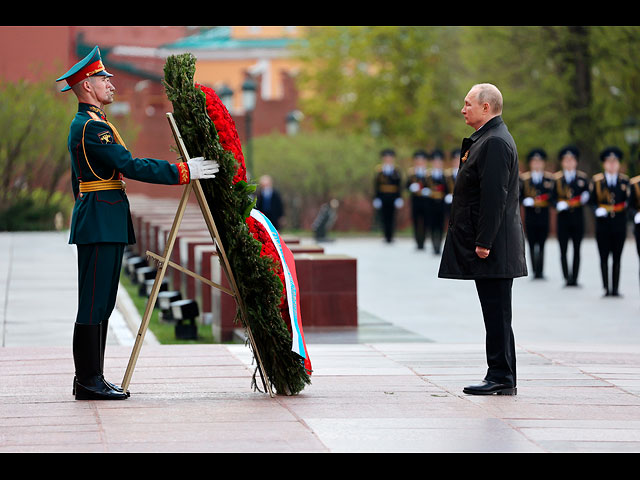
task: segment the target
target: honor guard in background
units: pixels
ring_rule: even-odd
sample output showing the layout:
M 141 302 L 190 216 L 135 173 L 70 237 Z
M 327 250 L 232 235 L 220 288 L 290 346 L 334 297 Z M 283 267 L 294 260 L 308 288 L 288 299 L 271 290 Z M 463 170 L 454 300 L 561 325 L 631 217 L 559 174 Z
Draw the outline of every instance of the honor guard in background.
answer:
M 450 214 L 451 205 L 453 200 L 453 193 L 460 163 L 460 149 L 453 149 L 450 154 L 450 167 L 445 170 L 445 178 L 447 187 L 447 193 L 445 196 L 445 223 L 448 223 L 448 219 Z
M 404 203 L 401 194 L 401 175 L 395 164 L 396 155 L 394 149 L 385 149 L 380 154 L 382 162 L 377 168 L 374 182 L 374 192 L 373 206 L 380 214 L 383 227 L 384 236 L 387 243 L 391 243 L 393 239 L 395 227 L 395 216 L 396 210 L 402 208 Z
M 128 398 L 128 394 L 119 387 L 106 381 L 103 374 L 105 349 L 109 318 L 115 305 L 124 246 L 136 242 L 127 198 L 124 188 L 124 177 L 150 183 L 180 185 L 199 178 L 213 178 L 218 170 L 218 163 L 198 157 L 185 162 L 173 164 L 162 160 L 132 157 L 116 129 L 108 120 L 103 107 L 113 102 L 115 89 L 103 64 L 98 46 L 57 80 L 68 82 L 61 92 L 72 90 L 78 99 L 78 111 L 71 123 L 68 139 L 68 148 L 71 159 L 71 185 L 75 200 L 71 223 L 69 243 L 77 245 L 79 297 L 73 337 L 73 352 L 75 371 L 73 390 L 77 400 Z
M 426 190 L 428 197 L 428 214 L 429 230 L 435 255 L 440 253 L 443 235 L 445 216 L 445 197 L 447 194 L 447 181 L 444 174 L 444 162 L 443 153 L 439 150 L 435 150 L 431 155 L 431 168 L 427 171 Z
M 543 149 L 534 149 L 528 155 L 529 171 L 523 172 L 520 176 L 520 201 L 524 208 L 525 218 L 525 229 L 530 249 L 531 261 L 535 279 L 543 279 L 544 249 L 549 231 L 549 209 L 551 194 L 555 185 L 552 174 L 545 171 L 545 167 L 547 155 Z
M 627 209 L 630 186 L 628 177 L 620 172 L 620 164 L 623 155 L 621 150 L 616 147 L 609 147 L 601 152 L 600 159 L 603 165 L 603 171 L 594 175 L 590 184 L 591 204 L 594 208 L 595 218 L 595 234 L 599 253 L 602 278 L 605 296 L 619 296 L 620 261 L 626 237 Z M 612 257 L 611 279 L 609 277 L 609 257 Z
M 562 272 L 567 286 L 577 286 L 580 263 L 580 248 L 584 233 L 584 216 L 583 207 L 589 200 L 589 179 L 584 172 L 577 170 L 579 155 L 578 149 L 573 146 L 568 146 L 561 149 L 558 156 L 562 170 L 554 174 L 554 189 L 552 193 L 552 202 L 555 206 L 557 213 L 557 234 L 560 247 Z M 571 270 L 567 257 L 567 248 L 571 239 L 573 250 L 573 260 Z
M 629 213 L 634 225 L 634 233 L 638 256 L 640 259 L 640 175 L 630 178 L 629 187 Z
M 414 166 L 409 170 L 406 184 L 411 200 L 411 210 L 415 241 L 419 250 L 423 250 L 428 222 L 428 197 L 426 191 L 427 162 L 428 154 L 423 150 L 418 150 L 413 155 Z

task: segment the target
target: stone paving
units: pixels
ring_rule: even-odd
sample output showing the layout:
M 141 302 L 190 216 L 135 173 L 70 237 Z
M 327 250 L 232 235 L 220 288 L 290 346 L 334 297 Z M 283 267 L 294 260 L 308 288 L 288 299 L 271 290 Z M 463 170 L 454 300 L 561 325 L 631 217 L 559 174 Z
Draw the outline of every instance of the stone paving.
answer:
M 624 248 L 621 299 L 602 298 L 593 240 L 584 241 L 580 289 L 562 288 L 555 241 L 548 246 L 547 281 L 524 279 L 514 281 L 514 327 L 518 349 L 518 395 L 513 397 L 476 397 L 462 394 L 462 386 L 481 380 L 485 369 L 482 322 L 472 283 L 434 279 L 438 259 L 430 252 L 417 252 L 408 238 L 387 246 L 377 239 L 344 238 L 324 245 L 325 249 L 358 257 L 360 327 L 355 331 L 305 331 L 314 371 L 311 384 L 297 396 L 272 398 L 249 387 L 254 367 L 246 345 L 161 345 L 151 341 L 143 347 L 131 383 L 132 398 L 117 402 L 76 402 L 71 394 L 73 367 L 70 344 L 76 303 L 75 258 L 64 233 L 28 234 L 0 234 L 0 452 L 546 452 L 640 452 L 640 298 L 637 254 L 631 241 Z M 122 322 L 115 320 L 104 368 L 109 379 L 120 383 L 132 348 Z

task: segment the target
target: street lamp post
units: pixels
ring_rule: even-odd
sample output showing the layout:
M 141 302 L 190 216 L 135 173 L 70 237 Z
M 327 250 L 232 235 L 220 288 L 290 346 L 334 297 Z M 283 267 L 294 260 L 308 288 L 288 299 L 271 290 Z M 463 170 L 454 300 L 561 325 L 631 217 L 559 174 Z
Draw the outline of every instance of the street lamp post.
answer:
M 297 134 L 300 128 L 300 124 L 304 115 L 299 110 L 295 110 L 288 113 L 286 117 L 286 130 L 287 134 L 292 136 Z
M 234 92 L 227 84 L 223 84 L 217 93 L 221 101 L 226 108 L 230 114 L 232 110 L 232 100 Z
M 633 177 L 636 173 L 636 158 L 640 141 L 640 124 L 635 117 L 629 117 L 624 124 L 624 138 L 630 148 L 630 152 L 629 169 L 628 174 Z
M 252 136 L 252 114 L 255 108 L 256 102 L 256 82 L 249 76 L 242 85 L 243 104 L 245 112 L 246 144 L 246 152 L 245 157 L 248 177 L 250 178 L 253 168 Z

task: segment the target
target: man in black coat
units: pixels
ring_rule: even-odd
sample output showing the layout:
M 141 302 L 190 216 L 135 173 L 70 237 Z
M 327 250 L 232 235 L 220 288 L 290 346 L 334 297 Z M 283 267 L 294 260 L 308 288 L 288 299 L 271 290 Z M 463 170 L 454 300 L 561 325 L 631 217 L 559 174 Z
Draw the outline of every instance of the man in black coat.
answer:
M 515 343 L 512 329 L 511 296 L 513 278 L 527 276 L 524 237 L 519 204 L 519 176 L 517 147 L 502 118 L 502 94 L 493 84 L 474 85 L 465 98 L 462 113 L 467 124 L 476 130 L 470 137 L 463 140 L 461 152 L 462 156 L 454 191 L 448 230 L 438 276 L 444 278 L 474 280 L 483 312 L 486 334 L 487 373 L 482 384 L 464 387 L 463 393 L 485 395 L 489 394 L 516 395 L 516 370 Z
M 279 192 L 273 188 L 273 182 L 270 176 L 265 175 L 260 178 L 258 191 L 256 199 L 256 208 L 263 213 L 271 222 L 277 231 L 280 227 L 280 220 L 284 213 L 283 203 Z

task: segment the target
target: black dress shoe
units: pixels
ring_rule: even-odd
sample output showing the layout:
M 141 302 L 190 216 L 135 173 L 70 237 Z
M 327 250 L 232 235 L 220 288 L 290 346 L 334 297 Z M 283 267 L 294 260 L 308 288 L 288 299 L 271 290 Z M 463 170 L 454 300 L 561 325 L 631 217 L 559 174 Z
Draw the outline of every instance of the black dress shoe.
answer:
M 493 394 L 502 395 L 517 395 L 517 389 L 515 386 L 493 382 L 491 381 L 483 380 L 482 384 L 476 385 L 472 385 L 468 386 L 463 389 L 463 393 L 474 395 L 489 395 Z

